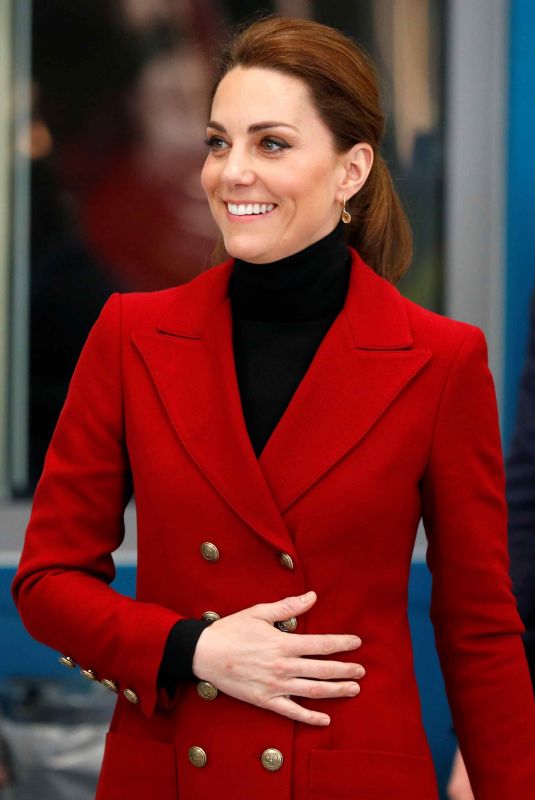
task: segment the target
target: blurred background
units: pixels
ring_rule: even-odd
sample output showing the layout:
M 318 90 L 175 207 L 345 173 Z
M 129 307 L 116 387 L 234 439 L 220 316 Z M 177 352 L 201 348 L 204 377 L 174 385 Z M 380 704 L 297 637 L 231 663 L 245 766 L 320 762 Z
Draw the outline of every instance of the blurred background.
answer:
M 486 332 L 500 409 L 504 450 L 511 436 L 527 333 L 529 300 L 535 278 L 535 230 L 531 214 L 535 198 L 535 51 L 535 3 L 527 0 L 287 0 L 260 3 L 237 0 L 0 0 L 0 732 L 0 797 L 79 800 L 93 797 L 112 700 L 95 685 L 80 686 L 81 681 L 57 662 L 57 654 L 29 639 L 15 613 L 9 592 L 44 455 L 84 339 L 110 292 L 155 290 L 186 282 L 210 265 L 216 231 L 198 179 L 207 148 L 203 143 L 214 56 L 232 25 L 264 11 L 319 20 L 349 33 L 370 53 L 378 66 L 388 122 L 384 153 L 415 231 L 415 259 L 399 288 L 406 296 L 431 309 L 481 326 Z M 429 587 L 423 535 L 419 535 L 413 559 L 410 593 L 410 613 L 424 717 L 441 785 L 445 787 L 455 743 L 428 617 Z M 132 594 L 135 582 L 135 518 L 128 508 L 126 542 L 118 552 L 116 589 Z

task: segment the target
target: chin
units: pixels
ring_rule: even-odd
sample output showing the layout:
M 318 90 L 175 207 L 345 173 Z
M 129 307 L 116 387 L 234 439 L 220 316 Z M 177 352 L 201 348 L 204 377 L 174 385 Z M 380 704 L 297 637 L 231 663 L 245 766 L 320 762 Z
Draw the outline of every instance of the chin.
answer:
M 246 261 L 262 263 L 263 262 L 268 262 L 272 260 L 269 254 L 266 254 L 251 242 L 240 242 L 232 239 L 227 242 L 225 240 L 225 249 L 229 256 Z

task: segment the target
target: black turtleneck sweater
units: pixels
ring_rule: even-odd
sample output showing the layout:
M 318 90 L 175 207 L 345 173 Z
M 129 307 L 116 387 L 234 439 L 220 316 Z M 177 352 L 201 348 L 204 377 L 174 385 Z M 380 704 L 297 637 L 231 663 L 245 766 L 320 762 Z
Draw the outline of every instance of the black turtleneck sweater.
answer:
M 232 311 L 233 345 L 236 372 L 244 419 L 255 454 L 259 456 L 308 368 L 320 343 L 344 304 L 349 282 L 351 258 L 343 237 L 343 223 L 340 222 L 329 235 L 299 252 L 274 262 L 257 264 L 235 259 L 228 288 Z M 188 619 L 179 621 L 172 629 L 166 645 L 158 678 L 158 685 L 172 693 L 180 681 L 198 681 L 192 670 L 193 656 L 197 641 L 205 627 L 211 623 L 201 620 Z

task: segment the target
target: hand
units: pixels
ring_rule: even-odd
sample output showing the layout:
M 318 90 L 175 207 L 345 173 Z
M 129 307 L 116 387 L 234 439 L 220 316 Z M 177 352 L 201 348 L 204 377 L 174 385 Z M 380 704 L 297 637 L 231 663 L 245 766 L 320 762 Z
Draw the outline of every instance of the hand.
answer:
M 474 796 L 472 792 L 469 779 L 466 770 L 465 764 L 459 749 L 457 748 L 453 762 L 452 769 L 447 787 L 447 797 L 451 800 L 474 800 Z
M 330 723 L 329 715 L 304 708 L 286 695 L 313 698 L 351 697 L 359 693 L 360 687 L 355 680 L 365 674 L 364 668 L 352 662 L 306 658 L 302 656 L 323 655 L 354 650 L 362 644 L 358 636 L 328 634 L 310 635 L 285 633 L 273 626 L 275 622 L 298 616 L 309 610 L 318 599 L 314 591 L 298 597 L 290 597 L 273 603 L 259 604 L 215 621 L 203 631 L 197 643 L 193 660 L 193 672 L 199 679 L 208 681 L 226 694 L 252 704 L 275 712 L 294 720 L 314 725 L 326 725 Z

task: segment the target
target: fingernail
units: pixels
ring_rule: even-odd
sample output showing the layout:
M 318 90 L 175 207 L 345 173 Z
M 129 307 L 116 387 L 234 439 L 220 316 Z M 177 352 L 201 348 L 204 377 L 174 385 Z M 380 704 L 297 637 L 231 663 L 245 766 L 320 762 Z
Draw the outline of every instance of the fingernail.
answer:
M 358 647 L 361 646 L 362 642 L 362 641 L 359 637 L 355 636 L 354 638 L 353 645 L 354 647 Z
M 314 592 L 310 591 L 300 597 L 303 603 L 305 603 L 309 601 L 313 598 L 314 594 Z
M 356 684 L 350 688 L 349 693 L 349 694 L 353 696 L 357 695 L 360 691 L 360 688 L 358 684 Z
M 329 717 L 323 717 L 321 720 L 321 725 L 329 725 L 331 720 L 330 719 Z
M 359 667 L 356 671 L 356 677 L 359 678 L 363 677 L 366 673 L 365 674 L 365 670 L 363 667 Z

